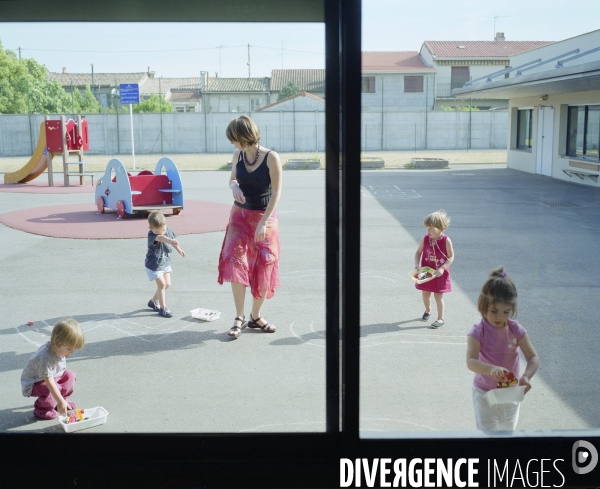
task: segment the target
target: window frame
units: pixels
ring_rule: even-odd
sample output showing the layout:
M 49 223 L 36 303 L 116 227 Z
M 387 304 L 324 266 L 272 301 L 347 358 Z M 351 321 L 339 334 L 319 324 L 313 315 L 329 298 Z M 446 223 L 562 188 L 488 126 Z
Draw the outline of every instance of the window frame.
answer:
M 528 108 L 526 109 L 518 109 L 517 112 L 516 145 L 516 149 L 520 150 L 531 151 L 533 147 L 533 109 Z M 527 127 L 525 135 L 525 144 L 521 144 L 520 138 L 522 121 L 521 120 L 521 114 L 528 114 Z M 527 139 L 527 133 L 530 136 Z
M 568 108 L 566 140 L 566 156 L 570 158 L 580 158 L 589 161 L 591 160 L 600 162 L 600 151 L 598 151 L 598 155 L 588 155 L 588 135 L 589 113 L 591 107 L 594 112 L 600 112 L 600 104 L 589 104 L 585 105 L 569 105 Z M 582 152 L 581 154 L 577 153 L 577 145 L 575 142 L 575 148 L 571 148 L 571 133 L 573 121 L 572 118 L 572 108 L 577 108 L 579 113 L 582 108 L 584 112 L 583 121 L 583 133 Z M 596 143 L 600 148 L 600 127 L 596 136 L 597 138 Z
M 403 77 L 404 93 L 424 93 L 425 87 L 424 79 L 424 75 L 405 75 Z M 409 88 L 413 88 L 407 86 L 407 80 L 409 79 L 412 81 L 416 81 L 420 79 L 420 87 L 415 87 L 418 89 L 406 89 Z
M 360 379 L 360 305 L 361 173 L 360 163 L 361 115 L 361 0 L 323 0 L 326 37 L 326 159 L 340 164 L 327 165 L 324 175 L 325 182 L 326 344 L 326 433 L 260 433 L 124 434 L 67 436 L 63 434 L 0 433 L 0 454 L 3 460 L 3 484 L 9 487 L 191 487 L 315 487 L 339 487 L 339 458 L 439 458 L 476 456 L 482 460 L 551 459 L 560 454 L 568 463 L 573 444 L 582 434 L 554 433 L 550 436 L 496 437 L 458 432 L 452 436 L 414 437 L 361 438 L 359 431 Z M 122 4 L 105 2 L 100 10 L 90 0 L 66 1 L 71 8 L 48 10 L 40 0 L 0 2 L 0 17 L 5 21 L 80 21 L 92 17 L 97 21 L 219 21 L 215 8 L 242 13 L 248 17 L 239 21 L 266 21 L 262 13 L 279 8 L 281 4 L 297 6 L 298 17 L 313 0 L 257 0 L 262 10 L 247 8 L 247 1 L 235 0 L 186 2 L 174 0 L 166 4 L 153 0 L 146 0 L 142 8 L 123 8 Z M 566 486 L 595 487 L 592 475 L 566 477 Z M 64 463 L 67 454 L 76 456 L 76 463 L 64 470 L 48 472 L 47 467 Z M 591 431 L 585 439 L 599 446 L 600 438 L 597 431 Z M 551 479 L 550 484 L 560 483 L 560 479 Z M 43 463 L 24 463 L 42 459 Z
M 361 93 L 367 93 L 372 94 L 376 93 L 376 76 L 361 76 Z

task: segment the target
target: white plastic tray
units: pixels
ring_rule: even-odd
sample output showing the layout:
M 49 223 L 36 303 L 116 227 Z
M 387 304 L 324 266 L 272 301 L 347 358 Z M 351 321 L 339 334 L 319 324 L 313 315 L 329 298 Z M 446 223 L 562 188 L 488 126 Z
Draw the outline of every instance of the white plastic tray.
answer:
M 489 390 L 484 396 L 487 400 L 490 406 L 501 404 L 517 402 L 521 402 L 524 398 L 524 394 L 525 386 L 516 386 L 512 387 L 493 389 Z
M 106 423 L 108 412 L 102 407 L 95 407 L 93 408 L 85 408 L 83 416 L 89 418 L 87 419 L 76 422 L 66 423 L 66 417 L 62 416 L 57 417 L 65 432 L 69 433 L 97 426 Z
M 213 321 L 219 319 L 221 313 L 218 311 L 200 308 L 189 311 L 194 319 L 199 319 L 203 321 Z
M 435 273 L 435 270 L 429 267 L 421 267 L 411 272 L 409 272 L 409 274 L 412 280 L 418 284 L 426 283 L 427 282 L 437 277 L 433 276 L 432 276 L 428 278 L 419 279 L 419 275 L 424 273 L 428 273 L 432 274 Z

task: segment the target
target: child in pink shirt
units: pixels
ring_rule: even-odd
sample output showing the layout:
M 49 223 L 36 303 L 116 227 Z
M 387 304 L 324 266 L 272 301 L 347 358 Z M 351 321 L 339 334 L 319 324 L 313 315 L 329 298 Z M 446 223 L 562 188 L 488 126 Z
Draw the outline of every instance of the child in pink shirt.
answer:
M 467 366 L 475 375 L 472 390 L 477 428 L 483 430 L 515 430 L 518 419 L 520 403 L 514 402 L 490 406 L 484 395 L 488 390 L 497 388 L 497 382 L 509 382 L 508 374 L 512 373 L 518 381 L 518 385 L 525 386 L 525 394 L 531 389 L 530 380 L 539 367 L 539 358 L 524 328 L 516 321 L 511 319 L 516 313 L 516 304 L 517 292 L 513 281 L 507 277 L 502 266 L 492 271 L 481 292 L 478 301 L 478 307 L 483 319 L 473 326 L 468 334 L 467 343 Z M 519 348 L 528 362 L 524 372 L 520 377 Z

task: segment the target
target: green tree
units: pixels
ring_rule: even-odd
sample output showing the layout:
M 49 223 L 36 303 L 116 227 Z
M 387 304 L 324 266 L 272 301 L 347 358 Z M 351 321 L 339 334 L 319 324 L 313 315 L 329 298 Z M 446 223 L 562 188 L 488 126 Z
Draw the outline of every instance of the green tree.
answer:
M 58 82 L 48 82 L 46 69 L 32 58 L 23 59 L 19 60 L 15 53 L 9 50 L 4 50 L 0 41 L 0 112 L 9 114 L 28 113 L 62 113 L 70 111 L 71 102 L 69 96 Z
M 102 108 L 100 104 L 97 100 L 92 93 L 89 85 L 86 85 L 83 97 L 81 93 L 78 89 L 74 89 L 73 98 L 73 103 L 75 114 L 83 114 L 100 113 L 102 112 Z
M 138 104 L 133 105 L 133 112 L 138 113 L 157 113 L 161 112 L 161 106 L 162 108 L 162 112 L 173 112 L 172 105 L 168 101 L 167 102 L 161 94 L 160 99 L 157 94 L 151 94 L 149 98 L 142 101 Z
M 285 85 L 281 91 L 280 91 L 278 96 L 278 100 L 282 100 L 283 99 L 294 95 L 300 93 L 300 88 L 296 86 L 293 82 L 294 81 L 290 81 L 287 85 Z

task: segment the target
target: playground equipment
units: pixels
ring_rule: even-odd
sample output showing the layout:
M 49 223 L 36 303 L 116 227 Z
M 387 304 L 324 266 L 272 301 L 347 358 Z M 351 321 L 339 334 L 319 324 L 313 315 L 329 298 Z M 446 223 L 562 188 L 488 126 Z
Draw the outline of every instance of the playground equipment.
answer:
M 171 158 L 163 157 L 158 161 L 154 173 L 148 170 L 141 171 L 135 176 L 127 172 L 122 162 L 117 159 L 111 159 L 108 164 L 104 175 L 97 181 L 95 195 L 98 212 L 104 213 L 106 208 L 115 210 L 119 219 L 124 218 L 126 214 L 133 214 L 139 211 L 147 211 L 171 209 L 174 215 L 178 215 L 183 208 L 183 190 L 179 171 Z
M 62 154 L 63 160 L 64 186 L 69 186 L 69 177 L 78 176 L 82 186 L 86 177 L 91 177 L 93 186 L 93 175 L 84 172 L 83 152 L 89 150 L 88 122 L 77 115 L 77 122 L 71 119 L 67 120 L 64 115 L 58 120 L 50 120 L 48 115 L 40 126 L 40 131 L 37 146 L 31 158 L 25 166 L 18 170 L 4 175 L 4 184 L 26 183 L 38 177 L 48 167 L 48 185 L 53 186 L 52 158 Z M 68 171 L 71 164 L 79 165 L 78 172 L 74 173 Z M 74 154 L 77 156 L 77 161 L 69 161 L 69 157 Z

